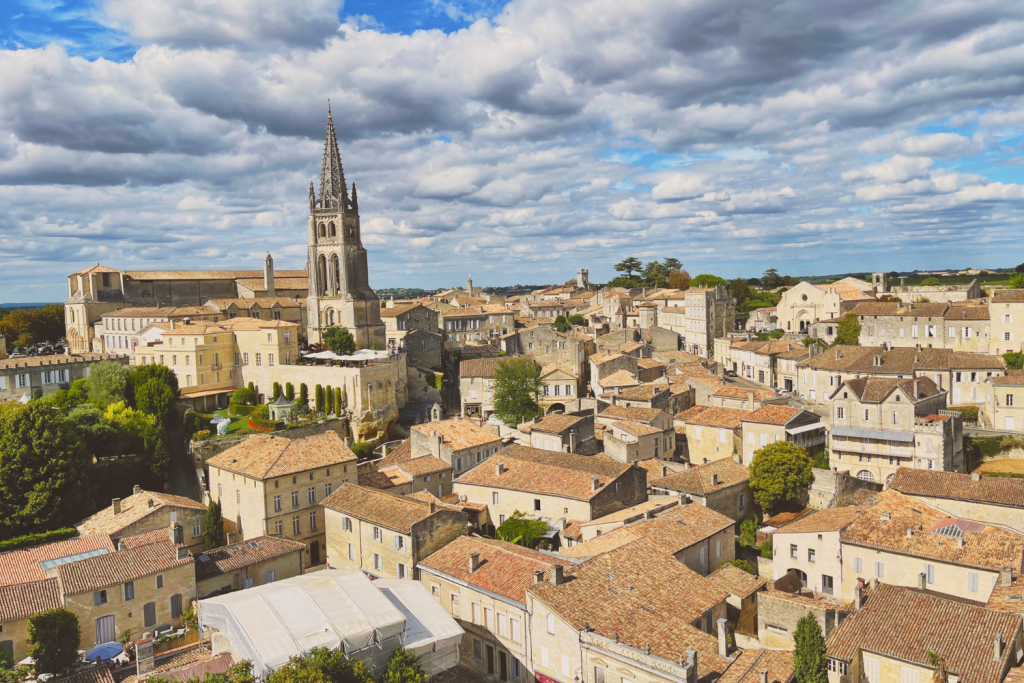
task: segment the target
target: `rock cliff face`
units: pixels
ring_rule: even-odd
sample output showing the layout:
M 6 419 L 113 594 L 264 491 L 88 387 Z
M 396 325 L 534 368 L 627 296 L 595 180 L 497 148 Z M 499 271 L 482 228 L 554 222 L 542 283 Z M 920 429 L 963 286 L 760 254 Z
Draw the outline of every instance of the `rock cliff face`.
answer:
M 350 416 L 349 422 L 353 439 L 374 442 L 388 439 L 388 429 L 398 418 L 397 406 L 389 405 L 387 407 L 376 410 L 364 410 L 359 414 Z

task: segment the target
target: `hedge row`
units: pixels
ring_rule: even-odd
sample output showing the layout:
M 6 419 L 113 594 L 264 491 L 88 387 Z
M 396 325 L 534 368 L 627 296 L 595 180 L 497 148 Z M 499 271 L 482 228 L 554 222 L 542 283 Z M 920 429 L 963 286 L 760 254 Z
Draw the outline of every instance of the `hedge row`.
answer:
M 235 416 L 245 416 L 253 414 L 251 413 L 259 406 L 251 406 L 231 403 L 229 409 L 229 414 Z
M 263 429 L 270 429 L 275 431 L 284 429 L 285 425 L 285 421 L 275 420 L 267 420 L 256 418 L 251 418 L 249 422 L 252 427 Z
M 80 536 L 76 528 L 64 528 L 47 532 L 22 536 L 0 542 L 0 552 L 9 551 L 32 546 L 39 545 L 45 543 L 58 541 Z

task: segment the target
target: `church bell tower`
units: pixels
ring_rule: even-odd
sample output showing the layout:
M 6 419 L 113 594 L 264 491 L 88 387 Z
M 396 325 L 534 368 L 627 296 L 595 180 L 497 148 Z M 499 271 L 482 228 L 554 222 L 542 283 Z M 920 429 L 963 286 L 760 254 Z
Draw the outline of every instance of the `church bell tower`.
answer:
M 331 327 L 345 327 L 352 333 L 358 348 L 376 348 L 383 351 L 386 346 L 385 327 L 381 319 L 379 299 L 368 283 L 367 251 L 362 246 L 356 189 L 353 183 L 350 198 L 345 180 L 331 112 L 329 107 L 319 192 L 318 197 L 311 181 L 309 189 L 308 247 L 307 273 L 309 290 L 307 299 L 308 337 L 310 343 L 320 343 L 324 331 Z

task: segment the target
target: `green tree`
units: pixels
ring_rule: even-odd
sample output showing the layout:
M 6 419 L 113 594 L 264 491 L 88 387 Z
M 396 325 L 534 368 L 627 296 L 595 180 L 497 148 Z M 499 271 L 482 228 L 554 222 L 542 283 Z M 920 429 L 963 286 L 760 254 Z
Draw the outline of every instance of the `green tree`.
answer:
M 363 461 L 371 459 L 373 455 L 373 443 L 361 440 L 352 443 L 350 449 L 357 457 L 358 460 Z
M 222 513 L 220 505 L 217 501 L 211 500 L 207 509 L 204 522 L 203 537 L 205 548 L 209 550 L 220 547 L 224 545 L 224 527 Z
M 56 304 L 49 304 L 39 309 L 18 309 L 10 312 L 0 317 L 0 335 L 7 338 L 9 347 L 13 346 L 22 347 L 41 342 L 57 342 L 65 335 L 65 322 L 63 306 Z
M 568 317 L 567 322 L 572 326 L 585 326 L 586 322 L 585 318 L 579 314 L 573 314 Z
M 741 306 L 752 298 L 753 293 L 750 287 L 743 278 L 737 278 L 729 282 L 729 290 L 736 302 L 737 306 Z
M 69 526 L 81 519 L 83 511 L 89 508 L 90 495 L 86 485 L 91 459 L 71 420 L 52 408 L 47 401 L 34 401 L 27 404 L 0 404 L 0 540 Z
M 131 371 L 126 367 L 114 361 L 102 361 L 91 366 L 90 372 L 87 381 L 87 389 L 90 400 L 103 407 L 113 403 L 124 401 L 129 406 L 134 405 L 134 401 Z
M 28 628 L 29 641 L 33 646 L 30 652 L 37 673 L 50 673 L 60 675 L 68 673 L 79 663 L 78 649 L 81 642 L 81 636 L 78 618 L 74 612 L 63 608 L 57 608 L 33 614 L 29 619 Z
M 782 286 L 782 279 L 775 268 L 770 268 L 765 271 L 760 279 L 762 286 L 766 289 L 773 289 Z
M 330 385 L 326 385 L 324 392 L 324 414 L 330 414 L 334 413 L 334 393 L 333 389 Z
M 552 323 L 552 328 L 559 332 L 565 333 L 571 330 L 571 325 L 563 314 L 556 317 L 556 318 L 553 324 Z
M 844 315 L 837 326 L 836 345 L 849 345 L 854 346 L 859 344 L 859 339 L 861 328 L 857 315 L 851 312 Z
M 542 385 L 539 366 L 529 357 L 506 360 L 498 364 L 495 373 L 493 396 L 495 416 L 507 424 L 517 425 L 543 413 L 538 403 Z
M 341 327 L 330 327 L 323 334 L 323 341 L 328 347 L 330 351 L 338 355 L 352 355 L 356 350 L 356 343 L 354 338 L 347 328 Z
M 1008 352 L 1003 354 L 1003 358 L 1006 364 L 1007 369 L 1016 370 L 1024 369 L 1024 351 L 1020 352 Z
M 281 387 L 279 383 L 275 381 L 273 384 L 273 396 L 272 400 L 277 400 L 281 396 L 282 392 Z
M 389 660 L 384 674 L 379 683 L 427 683 L 428 677 L 421 667 L 418 658 L 412 653 L 402 648 L 398 648 L 394 651 Z
M 690 286 L 696 288 L 710 288 L 718 286 L 727 286 L 730 284 L 725 279 L 711 274 L 700 274 L 691 281 Z
M 56 408 L 68 410 L 72 409 L 85 403 L 88 399 L 87 384 L 87 380 L 83 379 L 78 379 L 73 382 L 68 390 L 63 390 L 59 391 L 50 398 L 51 404 Z
M 324 412 L 325 401 L 324 400 L 324 390 L 321 384 L 317 384 L 315 388 L 315 407 L 316 413 L 320 414 Z
M 254 384 L 251 380 L 246 387 L 253 393 L 253 396 L 257 396 L 257 395 Z M 256 401 L 256 399 L 254 399 L 254 404 Z
M 236 390 L 232 393 L 231 403 L 238 405 L 255 405 L 257 401 L 257 396 L 254 390 L 250 387 L 244 387 Z
M 689 288 L 691 283 L 691 278 L 688 272 L 684 270 L 673 270 L 668 274 L 667 287 L 680 290 L 685 290 Z
M 755 501 L 767 515 L 774 512 L 784 503 L 797 500 L 804 494 L 813 480 L 812 461 L 804 448 L 788 441 L 780 441 L 766 445 L 755 452 L 750 468 L 750 483 Z
M 308 408 L 308 390 L 307 385 L 301 382 L 300 387 L 299 402 L 304 408 Z
M 536 540 L 542 537 L 548 530 L 547 523 L 542 520 L 529 517 L 517 510 L 500 525 L 495 531 L 495 538 L 526 547 L 532 548 Z
M 335 402 L 334 400 L 336 414 L 339 414 L 344 407 L 343 394 L 341 387 L 336 387 L 334 391 L 335 391 Z
M 633 274 L 639 272 L 642 267 L 642 263 L 638 258 L 632 257 L 627 257 L 620 262 L 615 264 L 614 268 L 617 272 L 624 273 L 626 278 L 633 279 Z
M 922 281 L 921 284 L 923 286 L 937 286 L 941 284 L 939 279 L 935 277 L 929 277 Z
M 681 261 L 675 258 L 668 257 L 670 258 L 664 258 L 662 262 L 666 272 L 675 271 L 681 270 L 683 265 Z
M 314 648 L 305 654 L 293 657 L 284 665 L 269 675 L 266 683 L 375 683 L 365 664 L 358 660 L 349 660 L 341 650 L 332 650 L 325 648 Z
M 285 395 L 286 399 L 290 401 L 294 401 L 295 397 L 294 388 L 292 383 L 288 382 L 285 386 Z
M 667 283 L 668 271 L 662 263 L 655 261 L 647 263 L 642 273 L 644 284 L 651 287 L 662 287 Z
M 179 386 L 176 373 L 169 367 L 162 365 L 150 363 L 145 365 L 137 366 L 131 373 L 133 386 L 140 386 L 149 380 L 154 379 L 161 381 L 170 387 L 176 398 L 179 394 Z
M 1024 289 L 1024 273 L 1019 273 L 1010 279 L 1009 287 L 1012 289 Z
M 169 385 L 160 379 L 153 378 L 147 380 L 140 385 L 136 385 L 135 392 L 136 407 L 145 414 L 152 415 L 166 434 L 176 430 L 179 424 L 179 414 L 177 410 L 177 399 L 175 393 Z
M 754 569 L 747 560 L 739 559 L 735 559 L 730 561 L 721 563 L 718 568 L 728 565 L 732 565 L 752 575 L 757 575 Z
M 794 673 L 797 683 L 827 683 L 827 654 L 825 642 L 819 623 L 812 613 L 807 613 L 798 620 L 794 635 L 795 646 L 793 656 Z

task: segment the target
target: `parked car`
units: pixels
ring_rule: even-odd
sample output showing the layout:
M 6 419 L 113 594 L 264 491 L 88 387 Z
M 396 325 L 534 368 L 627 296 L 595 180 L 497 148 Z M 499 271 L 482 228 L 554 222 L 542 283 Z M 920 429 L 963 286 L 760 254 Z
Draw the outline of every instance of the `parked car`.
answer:
M 724 375 L 728 377 L 738 377 L 738 375 L 736 371 L 732 370 L 725 370 Z

